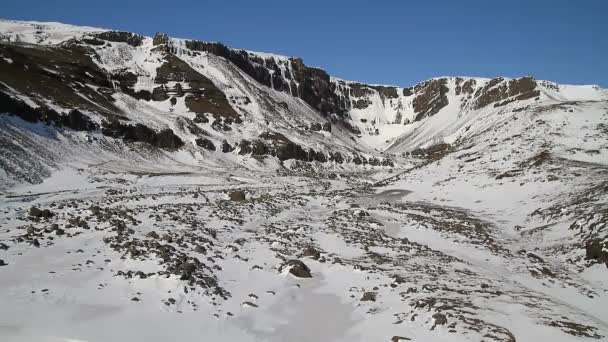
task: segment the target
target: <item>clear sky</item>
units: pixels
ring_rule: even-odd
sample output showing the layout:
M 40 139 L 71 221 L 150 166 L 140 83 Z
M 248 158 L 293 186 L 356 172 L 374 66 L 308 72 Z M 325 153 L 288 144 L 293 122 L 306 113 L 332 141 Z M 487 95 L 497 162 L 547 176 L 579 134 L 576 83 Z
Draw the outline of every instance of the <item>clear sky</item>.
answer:
M 0 18 L 51 21 L 126 30 L 149 35 L 159 31 L 181 38 L 221 41 L 232 47 L 303 57 L 306 64 L 321 67 L 337 77 L 374 83 L 410 85 L 431 77 L 449 75 L 482 76 L 519 76 L 530 74 L 539 79 L 549 79 L 560 83 L 608 85 L 608 0 L 502 0 L 407 1 L 321 0 L 286 1 L 264 0 L 163 1 L 101 0 L 1 0 Z

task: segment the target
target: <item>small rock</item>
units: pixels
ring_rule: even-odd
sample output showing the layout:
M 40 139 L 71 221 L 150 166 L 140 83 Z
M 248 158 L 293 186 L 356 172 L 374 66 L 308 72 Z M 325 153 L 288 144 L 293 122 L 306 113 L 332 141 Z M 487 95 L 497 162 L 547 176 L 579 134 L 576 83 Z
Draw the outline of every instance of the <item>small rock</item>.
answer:
M 311 257 L 311 258 L 316 260 L 320 258 L 320 252 L 313 247 L 311 246 L 309 246 L 304 249 L 303 254 L 304 257 Z
M 245 201 L 246 199 L 246 197 L 245 192 L 241 191 L 234 191 L 229 194 L 230 201 Z
M 29 235 L 35 234 L 36 230 L 33 226 L 28 226 L 26 230 L 27 234 L 31 234 Z
M 133 297 L 131 300 L 131 301 L 138 302 L 140 301 L 140 299 L 136 297 Z
M 373 292 L 365 292 L 360 300 L 361 301 L 370 301 L 375 302 L 376 300 L 376 296 L 377 294 Z
M 4 260 L 0 259 L 0 266 L 4 266 L 8 265 Z
M 411 338 L 399 336 L 394 336 L 391 338 L 391 342 L 410 341 L 411 341 Z
M 146 236 L 153 239 L 158 239 L 159 237 L 159 235 L 154 231 L 152 231 L 148 233 L 147 232 Z

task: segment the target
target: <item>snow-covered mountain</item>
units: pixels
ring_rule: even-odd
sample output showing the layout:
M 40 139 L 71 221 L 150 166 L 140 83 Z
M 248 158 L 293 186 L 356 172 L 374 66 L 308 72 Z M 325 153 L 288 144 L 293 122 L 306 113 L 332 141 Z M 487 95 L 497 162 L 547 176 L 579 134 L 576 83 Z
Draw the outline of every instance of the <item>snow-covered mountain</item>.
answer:
M 217 42 L 173 38 L 159 32 L 151 38 L 134 33 L 61 24 L 0 20 L 0 226 L 0 314 L 1 340 L 98 341 L 120 340 L 369 341 L 532 341 L 547 337 L 560 342 L 608 338 L 608 91 L 597 86 L 561 85 L 527 76 L 518 78 L 437 77 L 408 87 L 367 84 L 339 79 L 296 58 L 231 48 Z

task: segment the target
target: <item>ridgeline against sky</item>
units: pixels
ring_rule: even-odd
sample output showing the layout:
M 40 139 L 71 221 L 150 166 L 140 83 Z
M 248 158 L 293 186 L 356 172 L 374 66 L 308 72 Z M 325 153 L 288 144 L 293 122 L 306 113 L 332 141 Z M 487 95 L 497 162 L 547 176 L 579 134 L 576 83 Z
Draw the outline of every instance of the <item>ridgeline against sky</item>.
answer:
M 21 0 L 4 0 L 1 17 L 10 19 L 51 21 L 132 31 L 148 35 L 161 31 L 176 37 L 221 41 L 232 47 L 271 52 L 302 57 L 307 64 L 322 67 L 338 77 L 374 83 L 409 85 L 431 77 L 449 75 L 484 76 L 521 76 L 529 74 L 537 78 L 572 84 L 596 84 L 608 88 L 608 38 L 607 1 L 597 0 L 578 2 L 561 0 L 517 1 L 394 1 L 376 2 L 355 0 L 343 1 L 326 1 L 312 0 L 300 2 L 268 1 L 125 1 L 107 0 L 102 2 Z

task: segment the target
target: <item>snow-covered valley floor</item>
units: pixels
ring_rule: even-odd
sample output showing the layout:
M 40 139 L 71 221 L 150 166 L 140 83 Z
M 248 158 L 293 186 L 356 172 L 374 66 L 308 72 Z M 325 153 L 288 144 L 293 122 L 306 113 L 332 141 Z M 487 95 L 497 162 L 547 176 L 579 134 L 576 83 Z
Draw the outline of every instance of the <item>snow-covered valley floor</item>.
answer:
M 407 171 L 387 182 L 374 181 L 400 173 L 344 174 L 334 179 L 237 174 L 196 175 L 192 174 L 158 175 L 108 174 L 91 178 L 83 171 L 60 172 L 56 177 L 72 180 L 70 187 L 51 177 L 47 182 L 5 192 L 0 210 L 0 257 L 7 265 L 0 267 L 0 340 L 5 341 L 421 341 L 538 341 L 541 337 L 557 341 L 603 339 L 608 330 L 608 288 L 605 265 L 595 265 L 582 273 L 535 248 L 539 241 L 524 239 L 513 228 L 523 216 L 514 214 L 518 206 L 503 197 L 509 186 L 480 191 L 457 182 L 440 185 L 422 169 Z M 284 265 L 288 260 L 301 260 L 310 270 L 311 278 L 293 276 Z M 228 193 L 238 190 L 246 192 L 245 201 L 231 201 Z M 51 211 L 33 218 L 29 211 L 32 206 Z

